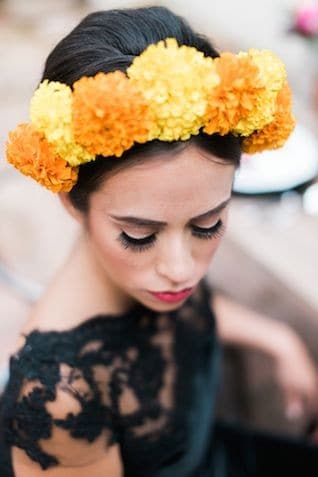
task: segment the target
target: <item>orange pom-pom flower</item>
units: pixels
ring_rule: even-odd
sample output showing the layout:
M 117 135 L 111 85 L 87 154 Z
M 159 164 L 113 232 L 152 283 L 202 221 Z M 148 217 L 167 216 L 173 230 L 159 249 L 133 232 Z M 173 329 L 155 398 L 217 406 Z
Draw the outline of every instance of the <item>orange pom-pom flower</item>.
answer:
M 63 159 L 55 154 L 54 148 L 45 138 L 43 134 L 37 131 L 29 124 L 24 123 L 19 125 L 15 130 L 9 133 L 9 140 L 6 146 L 6 155 L 7 161 L 25 175 L 31 177 L 44 186 L 53 192 L 70 191 L 76 182 L 78 177 L 78 169 L 72 167 Z
M 221 80 L 219 85 L 212 89 L 209 96 L 207 108 L 204 120 L 205 125 L 204 130 L 207 134 L 212 134 L 217 133 L 221 135 L 225 135 L 235 128 L 239 120 L 246 117 L 254 108 L 258 98 L 259 93 L 264 90 L 264 86 L 259 74 L 259 69 L 249 56 L 243 57 L 227 52 L 214 60 L 218 74 Z
M 154 126 L 145 99 L 131 83 L 124 73 L 120 71 L 107 74 L 99 73 L 94 77 L 84 77 L 74 83 L 73 102 L 73 130 L 76 141 L 93 154 L 107 156 L 115 156 L 119 157 L 136 142 L 143 143 L 148 140 L 150 131 Z
M 254 133 L 242 141 L 242 150 L 245 152 L 250 154 L 262 151 L 266 149 L 276 149 L 283 146 L 295 127 L 295 119 L 291 111 L 291 89 L 286 81 L 277 96 L 276 105 L 276 110 L 273 121 L 262 129 Z

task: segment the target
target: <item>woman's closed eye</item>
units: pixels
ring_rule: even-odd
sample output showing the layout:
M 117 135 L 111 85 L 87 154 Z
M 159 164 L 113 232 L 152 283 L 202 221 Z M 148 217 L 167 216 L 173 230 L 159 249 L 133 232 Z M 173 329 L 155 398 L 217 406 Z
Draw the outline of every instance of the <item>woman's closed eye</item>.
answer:
M 136 238 L 129 235 L 126 232 L 122 231 L 118 238 L 119 241 L 124 248 L 127 249 L 129 248 L 134 251 L 143 251 L 148 249 L 157 241 L 156 233 L 140 238 Z M 220 218 L 217 223 L 212 226 L 208 228 L 203 227 L 199 227 L 195 225 L 191 225 L 192 235 L 200 239 L 212 239 L 223 235 L 224 229 L 225 228 L 222 220 Z
M 208 228 L 192 225 L 192 234 L 200 238 L 208 239 L 213 238 L 217 236 L 222 236 L 222 235 L 224 231 L 224 226 L 223 222 L 220 218 L 217 223 L 212 226 Z

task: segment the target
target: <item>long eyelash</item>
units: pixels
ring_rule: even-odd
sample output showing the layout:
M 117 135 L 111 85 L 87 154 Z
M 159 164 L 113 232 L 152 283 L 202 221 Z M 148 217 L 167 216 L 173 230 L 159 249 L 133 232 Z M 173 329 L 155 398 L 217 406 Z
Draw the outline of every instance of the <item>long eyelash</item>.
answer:
M 192 234 L 197 237 L 203 239 L 209 239 L 213 238 L 220 237 L 224 234 L 225 227 L 221 219 L 219 219 L 219 221 L 213 226 L 209 228 L 203 228 L 195 226 L 192 226 Z
M 156 236 L 153 234 L 147 237 L 145 237 L 141 239 L 135 239 L 129 236 L 124 232 L 121 232 L 121 233 L 118 238 L 118 241 L 122 244 L 125 249 L 131 248 L 134 251 L 140 252 L 146 250 L 152 246 L 156 240 Z
M 151 248 L 157 239 L 155 234 L 139 239 L 131 237 L 122 231 L 117 240 L 118 240 L 125 249 L 129 248 L 137 252 L 141 252 Z M 209 228 L 203 228 L 192 225 L 192 234 L 198 238 L 203 239 L 210 239 L 222 236 L 224 232 L 225 228 L 223 223 L 221 219 L 215 225 Z

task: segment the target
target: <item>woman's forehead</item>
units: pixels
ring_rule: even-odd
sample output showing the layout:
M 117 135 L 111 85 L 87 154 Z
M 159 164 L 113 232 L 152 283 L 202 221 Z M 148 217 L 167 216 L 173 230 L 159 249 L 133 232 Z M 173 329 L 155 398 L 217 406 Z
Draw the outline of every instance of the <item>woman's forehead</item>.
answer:
M 120 171 L 105 182 L 94 198 L 98 202 L 111 214 L 121 214 L 153 218 L 155 215 L 158 219 L 164 218 L 172 212 L 198 215 L 218 205 L 230 196 L 234 171 L 234 166 L 213 161 L 211 157 L 207 157 L 197 150 L 188 148 L 172 158 L 166 155 L 155 160 L 149 160 Z

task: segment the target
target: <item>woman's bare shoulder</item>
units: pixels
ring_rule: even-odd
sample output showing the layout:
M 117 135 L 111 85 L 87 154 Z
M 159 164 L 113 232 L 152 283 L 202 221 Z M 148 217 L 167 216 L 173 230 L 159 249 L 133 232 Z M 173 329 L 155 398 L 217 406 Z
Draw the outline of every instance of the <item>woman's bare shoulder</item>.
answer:
M 16 444 L 13 450 L 13 464 L 17 476 L 42 476 L 51 475 L 56 477 L 98 475 L 103 474 L 116 477 L 122 476 L 122 465 L 119 448 L 114 436 L 111 423 L 104 423 L 100 421 L 101 410 L 104 405 L 103 397 L 109 401 L 106 391 L 100 392 L 98 386 L 104 386 L 110 375 L 106 366 L 98 376 L 99 381 L 92 385 L 95 378 L 94 370 L 79 357 L 85 348 L 86 333 L 80 340 L 76 339 L 82 331 L 76 328 L 73 333 L 63 335 L 63 339 L 51 331 L 65 331 L 76 327 L 89 318 L 105 309 L 97 295 L 83 292 L 87 282 L 78 287 L 78 283 L 67 283 L 66 274 L 52 282 L 34 308 L 27 323 L 22 331 L 20 344 L 11 362 L 10 373 L 11 377 L 17 377 L 19 401 L 10 416 L 12 424 L 11 431 Z M 34 425 L 28 421 L 23 405 L 27 406 L 28 414 L 39 416 Z M 94 343 L 95 331 L 91 328 L 87 338 Z M 92 425 L 81 428 L 87 418 Z M 45 471 L 47 461 L 52 462 L 52 467 Z M 44 333 L 31 333 L 36 330 Z M 44 433 L 50 429 L 49 436 Z M 37 399 L 41 391 L 41 400 Z M 22 411 L 18 408 L 21 402 Z M 86 379 L 89 374 L 91 379 Z
M 60 270 L 48 285 L 41 297 L 32 308 L 26 321 L 21 331 L 21 336 L 27 335 L 34 330 L 43 331 L 67 331 L 80 325 L 87 320 L 95 316 L 100 315 L 110 314 L 114 311 L 111 305 L 111 301 L 108 294 L 103 292 L 97 279 L 83 270 L 77 274 L 71 267 L 67 266 Z

